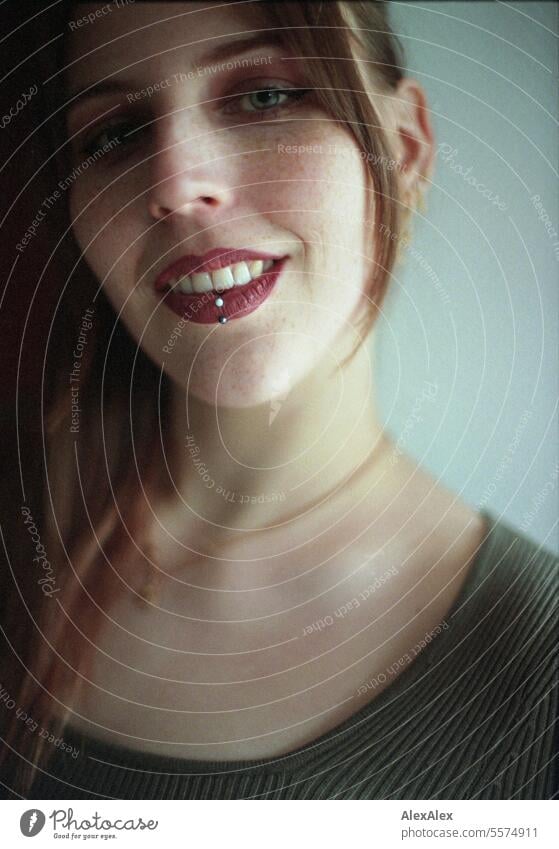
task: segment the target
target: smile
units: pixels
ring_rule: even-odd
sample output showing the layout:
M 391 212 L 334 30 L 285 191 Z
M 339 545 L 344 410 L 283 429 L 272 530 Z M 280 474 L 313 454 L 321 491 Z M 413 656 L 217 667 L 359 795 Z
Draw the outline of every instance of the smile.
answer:
M 219 293 L 236 286 L 243 286 L 251 282 L 273 267 L 274 260 L 253 260 L 248 262 L 243 261 L 212 272 L 197 273 L 190 275 L 183 275 L 178 278 L 171 278 L 168 283 L 169 288 L 177 290 L 184 294 L 202 293 L 212 291 Z
M 261 306 L 271 293 L 288 258 L 272 258 L 245 251 L 214 251 L 203 257 L 184 257 L 160 275 L 155 284 L 156 291 L 162 295 L 164 304 L 186 321 L 203 324 L 218 323 L 223 324 L 251 313 Z

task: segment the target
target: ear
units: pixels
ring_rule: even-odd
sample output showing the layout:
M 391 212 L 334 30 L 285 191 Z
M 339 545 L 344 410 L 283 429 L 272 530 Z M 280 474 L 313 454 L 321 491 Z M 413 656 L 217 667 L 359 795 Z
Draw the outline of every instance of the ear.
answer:
M 404 77 L 398 85 L 392 101 L 392 141 L 399 165 L 398 169 L 400 188 L 403 198 L 414 197 L 419 190 L 422 183 L 431 176 L 434 159 L 434 136 L 425 92 L 421 85 L 412 78 Z

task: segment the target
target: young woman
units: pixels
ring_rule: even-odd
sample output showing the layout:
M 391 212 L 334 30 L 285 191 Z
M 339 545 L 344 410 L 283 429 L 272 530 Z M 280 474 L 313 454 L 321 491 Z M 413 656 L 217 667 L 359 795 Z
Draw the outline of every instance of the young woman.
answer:
M 51 247 L 67 270 L 58 283 L 44 358 L 43 433 L 12 467 L 3 491 L 6 522 L 2 783 L 10 798 L 548 798 L 553 794 L 552 721 L 555 699 L 552 611 L 556 559 L 485 510 L 478 514 L 409 458 L 381 427 L 372 395 L 371 337 L 410 218 L 430 179 L 435 145 L 424 90 L 401 70 L 404 64 L 381 3 L 171 3 L 67 4 L 52 30 L 60 35 L 52 69 L 42 79 L 56 188 L 45 205 L 51 233 L 55 214 L 68 216 Z

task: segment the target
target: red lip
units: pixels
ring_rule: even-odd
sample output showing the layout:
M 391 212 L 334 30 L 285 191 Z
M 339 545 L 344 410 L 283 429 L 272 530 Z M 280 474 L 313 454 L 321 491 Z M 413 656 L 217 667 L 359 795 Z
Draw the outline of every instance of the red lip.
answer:
M 262 252 L 243 249 L 221 248 L 215 248 L 201 256 L 193 255 L 185 255 L 164 270 L 157 278 L 154 284 L 156 291 L 163 291 L 171 279 L 190 274 L 215 271 L 228 265 L 247 260 L 279 260 L 283 257 Z
M 185 294 L 175 289 L 168 291 L 163 298 L 164 304 L 186 321 L 204 324 L 226 323 L 227 321 L 245 316 L 257 309 L 270 295 L 283 269 L 288 257 L 283 257 L 273 265 L 270 269 L 248 284 L 231 288 L 219 293 L 214 291 L 199 293 Z

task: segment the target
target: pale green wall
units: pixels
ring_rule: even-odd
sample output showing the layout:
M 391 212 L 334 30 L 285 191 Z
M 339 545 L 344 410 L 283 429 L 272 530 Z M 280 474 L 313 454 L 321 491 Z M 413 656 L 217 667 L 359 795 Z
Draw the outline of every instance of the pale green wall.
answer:
M 539 195 L 553 227 L 559 234 L 557 100 L 557 6 L 551 3 L 435 2 L 400 3 L 390 3 L 393 26 L 406 48 L 409 72 L 425 85 L 433 108 L 437 142 L 457 151 L 446 163 L 439 155 L 425 219 L 416 218 L 414 244 L 392 287 L 377 334 L 378 397 L 384 423 L 395 436 L 402 436 L 407 450 L 470 505 L 485 504 L 537 540 L 558 551 L 558 493 L 557 404 L 559 235 L 549 235 L 530 198 Z M 457 171 L 485 186 L 505 209 L 488 200 Z M 423 391 L 427 380 L 437 386 L 435 399 Z

